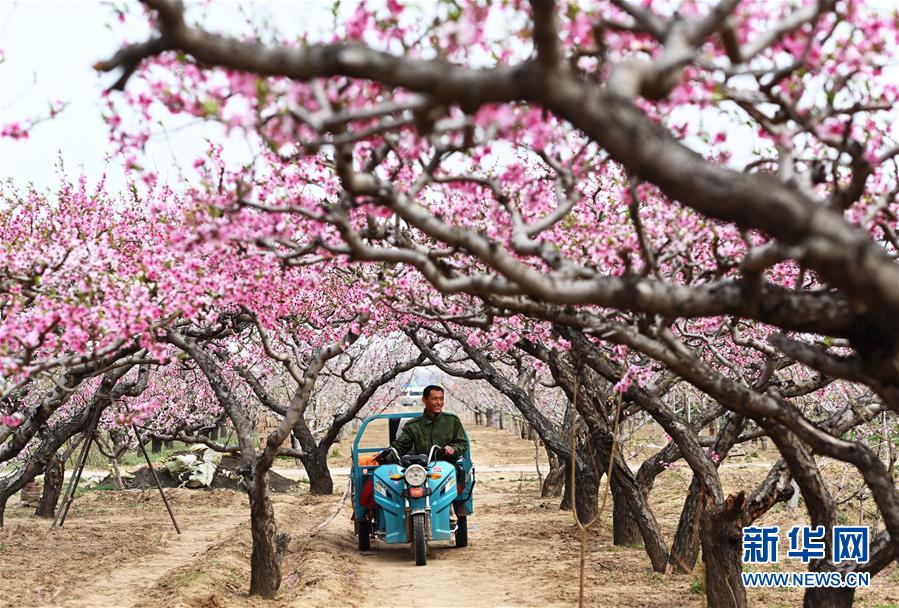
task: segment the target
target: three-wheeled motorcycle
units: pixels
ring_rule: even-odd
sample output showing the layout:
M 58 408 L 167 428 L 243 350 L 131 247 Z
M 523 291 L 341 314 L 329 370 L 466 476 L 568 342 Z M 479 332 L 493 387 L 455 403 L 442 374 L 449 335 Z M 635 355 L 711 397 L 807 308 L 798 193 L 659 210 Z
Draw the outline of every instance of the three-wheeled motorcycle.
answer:
M 455 464 L 443 459 L 442 446 L 432 446 L 428 454 L 395 454 L 399 464 L 380 464 L 374 456 L 385 452 L 396 437 L 401 419 L 416 418 L 422 414 L 401 412 L 374 415 L 366 418 L 359 428 L 352 449 L 351 487 L 354 510 L 353 516 L 359 549 L 363 551 L 369 550 L 372 537 L 381 539 L 388 544 L 411 543 L 416 566 L 427 564 L 428 542 L 455 539 L 455 547 L 466 547 L 468 542 L 468 517 L 473 511 L 473 488 L 475 484 L 475 471 L 471 459 L 471 442 L 466 432 L 467 449 Z M 383 419 L 388 421 L 388 433 L 384 439 L 386 444 L 375 447 L 360 447 L 360 440 L 371 422 Z M 453 525 L 450 520 L 455 503 L 457 519 Z

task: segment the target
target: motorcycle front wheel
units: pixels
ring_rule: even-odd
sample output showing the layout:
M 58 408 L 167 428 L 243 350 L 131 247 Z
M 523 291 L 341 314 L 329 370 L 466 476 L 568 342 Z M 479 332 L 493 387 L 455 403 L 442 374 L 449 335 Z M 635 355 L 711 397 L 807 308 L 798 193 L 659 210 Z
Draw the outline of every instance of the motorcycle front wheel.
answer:
M 412 514 L 412 522 L 413 536 L 412 540 L 414 557 L 416 566 L 422 566 L 427 564 L 427 546 L 425 513 Z
M 360 551 L 366 551 L 370 550 L 371 538 L 371 524 L 367 519 L 358 520 L 358 547 Z
M 468 535 L 467 516 L 458 516 L 457 526 L 455 534 L 455 546 L 459 548 L 467 547 L 468 543 Z

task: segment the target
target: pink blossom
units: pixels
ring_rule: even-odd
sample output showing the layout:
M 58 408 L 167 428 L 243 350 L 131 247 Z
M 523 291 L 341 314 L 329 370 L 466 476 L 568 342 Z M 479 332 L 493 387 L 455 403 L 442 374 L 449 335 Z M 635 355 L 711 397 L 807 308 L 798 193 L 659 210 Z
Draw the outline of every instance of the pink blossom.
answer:
M 13 122 L 4 125 L 0 131 L 0 137 L 6 137 L 17 140 L 28 138 L 30 126 L 20 124 L 19 122 Z
M 0 424 L 4 425 L 10 428 L 16 428 L 21 424 L 22 420 L 21 416 L 15 415 L 8 415 L 4 414 L 0 416 Z

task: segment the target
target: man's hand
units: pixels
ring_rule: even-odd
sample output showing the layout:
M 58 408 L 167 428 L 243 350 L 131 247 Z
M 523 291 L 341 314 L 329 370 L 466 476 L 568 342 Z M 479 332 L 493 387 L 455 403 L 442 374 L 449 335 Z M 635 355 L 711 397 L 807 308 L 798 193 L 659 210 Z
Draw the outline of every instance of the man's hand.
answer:
M 455 450 L 450 446 L 445 446 L 444 449 L 444 453 L 448 456 L 452 456 L 455 452 Z
M 384 464 L 387 459 L 389 458 L 390 454 L 390 449 L 386 448 L 380 452 L 374 457 L 375 461 L 380 464 Z

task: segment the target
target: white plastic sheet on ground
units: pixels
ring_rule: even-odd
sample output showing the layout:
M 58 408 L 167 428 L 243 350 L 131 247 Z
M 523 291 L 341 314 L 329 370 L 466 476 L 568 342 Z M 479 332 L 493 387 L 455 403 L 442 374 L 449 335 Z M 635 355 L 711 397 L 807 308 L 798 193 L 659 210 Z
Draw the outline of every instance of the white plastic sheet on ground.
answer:
M 172 477 L 181 481 L 180 487 L 194 488 L 207 487 L 211 485 L 217 469 L 221 461 L 222 454 L 199 444 L 191 447 L 189 453 L 174 454 L 166 460 L 165 465 Z

